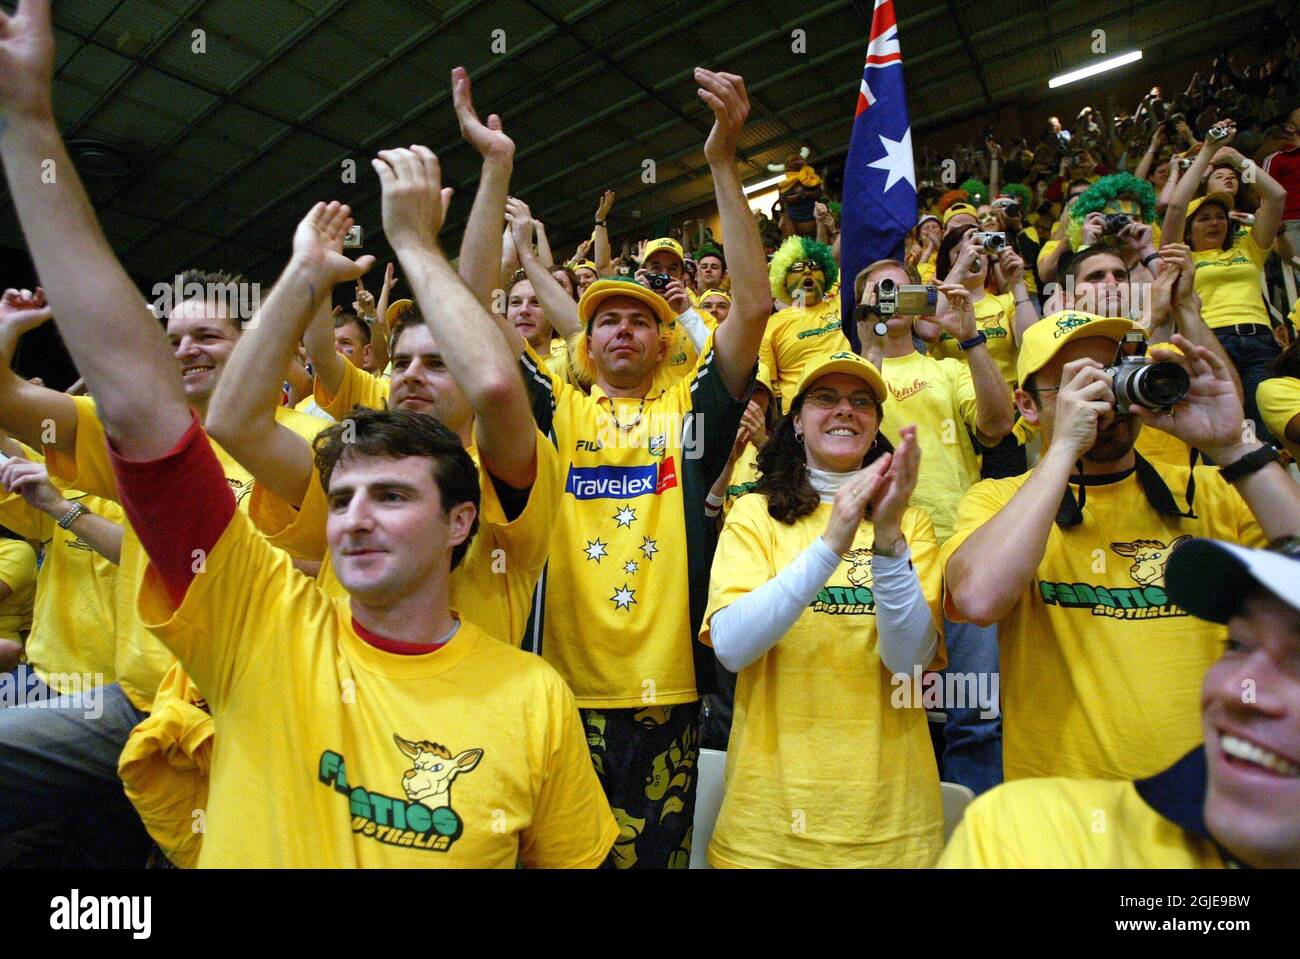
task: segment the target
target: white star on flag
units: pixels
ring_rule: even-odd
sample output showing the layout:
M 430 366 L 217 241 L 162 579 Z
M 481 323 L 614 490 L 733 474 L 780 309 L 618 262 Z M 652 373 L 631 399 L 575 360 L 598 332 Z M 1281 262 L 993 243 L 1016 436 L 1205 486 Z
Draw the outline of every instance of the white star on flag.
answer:
M 596 561 L 598 565 L 601 558 L 607 555 L 606 544 L 598 539 L 594 541 L 589 541 L 584 551 L 588 559 Z
M 625 563 L 624 568 L 625 572 L 630 575 L 634 575 L 639 571 L 639 566 L 635 560 L 629 560 Z
M 610 599 L 615 605 L 617 609 L 626 609 L 630 610 L 630 606 L 637 603 L 634 596 L 636 590 L 628 588 L 626 582 L 622 587 L 615 590 L 614 594 Z
M 879 138 L 885 151 L 885 155 L 867 165 L 871 168 L 886 170 L 888 174 L 884 190 L 886 192 L 899 181 L 906 180 L 916 189 L 910 126 L 899 141 L 893 141 L 882 135 Z
M 651 539 L 647 537 L 643 536 L 643 544 L 639 547 L 647 559 L 652 560 L 657 550 L 657 541 Z
M 613 518 L 614 518 L 618 526 L 625 527 L 629 527 L 636 518 L 635 510 L 624 504 L 616 513 Z

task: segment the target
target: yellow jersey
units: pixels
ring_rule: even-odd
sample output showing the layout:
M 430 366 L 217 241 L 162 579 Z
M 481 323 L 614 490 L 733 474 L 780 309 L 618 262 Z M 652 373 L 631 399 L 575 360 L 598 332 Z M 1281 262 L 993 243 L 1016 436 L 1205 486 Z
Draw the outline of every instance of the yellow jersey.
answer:
M 86 688 L 86 677 L 99 677 L 97 685 L 115 682 L 116 608 L 117 566 L 93 550 L 72 531 L 61 528 L 53 517 L 29 505 L 20 494 L 0 492 L 0 523 L 22 536 L 41 543 L 44 555 L 37 572 L 30 633 L 24 650 L 27 663 L 47 685 L 61 694 L 77 693 Z M 125 521 L 121 507 L 112 501 L 64 488 L 61 495 L 73 502 L 80 502 L 94 514 L 122 526 Z M 24 446 L 23 453 L 32 462 L 44 462 L 42 455 Z
M 1261 273 L 1270 251 L 1256 243 L 1249 231 L 1243 231 L 1236 236 L 1229 250 L 1217 249 L 1193 252 L 1191 256 L 1195 264 L 1195 291 L 1201 298 L 1201 316 L 1208 328 L 1218 329 L 1236 324 L 1257 324 L 1269 328 L 1270 322 L 1260 283 Z
M 1225 628 L 1195 618 L 1169 600 L 1164 587 L 1165 565 L 1172 550 L 1190 537 L 1209 537 L 1261 548 L 1266 541 L 1246 503 L 1212 468 L 1196 466 L 1193 519 L 1161 514 L 1150 504 L 1136 472 L 1085 488 L 1081 524 L 1066 528 L 1053 523 L 1032 585 L 998 624 L 1005 780 L 1060 776 L 1073 778 L 1132 779 L 1163 769 L 1201 741 L 1200 690 L 1205 670 L 1221 656 Z M 954 534 L 942 548 L 944 566 L 973 532 L 1009 504 L 1033 471 L 1015 477 L 982 481 L 972 486 L 960 503 Z M 1152 463 L 1179 507 L 1183 507 L 1189 467 Z M 961 620 L 949 593 L 945 599 L 949 619 Z M 1003 549 L 1024 548 L 1015 544 L 1000 544 Z M 1077 502 L 1080 487 L 1069 487 Z
M 760 475 L 757 462 L 758 449 L 752 442 L 747 444 L 733 468 L 729 483 L 724 493 L 722 512 L 724 518 L 730 511 L 738 498 L 752 492 L 757 484 Z
M 587 395 L 549 376 L 530 347 L 521 359 L 538 426 L 555 439 L 562 477 L 559 508 L 547 568 L 543 576 L 543 655 L 569 683 L 580 708 L 628 708 L 696 701 L 695 656 L 711 664 L 711 654 L 694 643 L 704 609 L 715 525 L 705 517 L 705 496 L 725 466 L 747 398 L 731 398 L 717 368 L 710 337 L 693 372 L 666 389 L 655 385 L 643 399 L 608 397 L 598 385 Z
M 558 674 L 541 659 L 495 640 L 464 619 L 449 642 L 426 654 L 400 655 L 379 649 L 359 636 L 346 603 L 328 598 L 257 532 L 247 517 L 237 511 L 177 610 L 151 567 L 139 581 L 138 610 L 142 621 L 177 657 L 204 693 L 216 731 L 200 867 L 515 867 L 517 860 L 536 867 L 594 867 L 604 860 L 618 832 L 590 761 L 585 736 L 573 699 Z
M 12 591 L 0 604 L 0 638 L 22 643 L 32 626 L 33 608 L 36 593 L 37 569 L 36 554 L 32 547 L 23 540 L 0 536 L 0 581 Z
M 966 490 L 980 479 L 980 466 L 973 439 L 977 429 L 977 404 L 972 376 L 967 364 L 952 358 L 939 359 L 916 352 L 900 357 L 884 357 L 881 371 L 890 395 L 879 430 L 896 448 L 901 440 L 899 428 L 915 424 L 923 463 L 910 503 L 928 512 L 940 545 L 951 535 L 959 502 Z
M 1015 310 L 1015 298 L 1013 293 L 999 294 L 987 293 L 973 305 L 977 326 L 986 336 L 986 347 L 1006 382 L 1014 389 L 1018 383 L 1016 369 L 1018 349 L 1013 332 L 1013 321 Z M 947 358 L 956 359 L 965 363 L 965 354 L 960 348 L 957 340 L 947 333 L 942 333 L 938 342 L 929 351 L 936 359 Z
M 892 677 L 879 659 L 870 560 L 874 529 L 865 521 L 856 532 L 853 548 L 787 634 L 737 676 L 733 721 L 727 753 L 726 790 L 707 855 L 715 867 L 929 867 L 942 849 L 943 827 L 938 775 L 924 709 L 908 695 L 907 707 L 900 707 L 896 690 L 913 682 L 913 676 Z M 713 615 L 772 579 L 824 534 L 833 507 L 826 502 L 790 526 L 770 517 L 766 495 L 741 497 L 727 518 L 715 555 L 702 640 L 711 644 L 709 624 Z M 918 509 L 908 508 L 901 527 L 912 553 L 912 562 L 937 624 L 941 621 L 939 555 L 930 520 Z M 931 668 L 942 668 L 946 657 L 941 641 Z
M 965 811 L 938 864 L 940 868 L 1058 868 L 1161 869 L 1224 868 L 1225 862 L 1200 822 L 1185 822 L 1169 809 L 1179 804 L 1166 801 L 1154 784 L 1178 774 L 1177 770 L 1193 759 L 1189 757 L 1166 772 L 1141 782 L 1050 778 L 1021 780 L 1000 785 L 978 797 Z M 1203 788 L 1190 797 L 1203 796 Z
M 760 347 L 759 360 L 770 373 L 772 382 L 783 409 L 788 409 L 794 398 L 795 390 L 808 363 L 840 351 L 851 351 L 851 347 L 841 327 L 839 298 L 832 296 L 811 307 L 791 306 L 770 316 Z
M 131 587 L 116 590 L 116 616 L 118 628 L 114 670 L 119 684 L 134 706 L 143 712 L 150 709 L 161 681 L 175 657 L 141 626 L 132 604 Z M 61 484 L 116 502 L 118 497 L 116 478 L 110 462 L 106 435 L 91 397 L 75 397 L 77 429 L 74 455 L 67 456 L 47 447 L 45 451 L 47 470 Z M 211 444 L 241 511 L 247 512 L 256 524 L 278 524 L 293 507 L 269 493 L 258 497 L 255 509 L 250 498 L 256 484 L 251 475 L 216 443 Z M 129 524 L 125 524 L 119 568 L 119 583 L 134 584 L 142 574 L 145 555 Z M 275 409 L 276 420 L 305 438 L 309 443 L 320 431 L 329 427 L 329 422 L 280 406 Z
M 1266 427 L 1286 450 L 1300 462 L 1300 443 L 1287 438 L 1287 431 L 1295 419 L 1300 416 L 1300 379 L 1292 377 L 1272 377 L 1260 383 L 1256 395 L 1258 409 Z

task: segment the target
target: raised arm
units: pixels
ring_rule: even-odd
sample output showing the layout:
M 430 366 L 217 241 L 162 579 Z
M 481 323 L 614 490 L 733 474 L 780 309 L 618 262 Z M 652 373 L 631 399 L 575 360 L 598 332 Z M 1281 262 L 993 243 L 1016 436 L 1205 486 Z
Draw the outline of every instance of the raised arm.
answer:
M 482 157 L 482 170 L 477 191 L 463 237 L 458 264 L 459 274 L 484 309 L 493 310 L 493 292 L 497 287 L 498 272 L 502 261 L 502 228 L 505 204 L 512 170 L 515 145 L 502 131 L 500 116 L 490 114 L 486 124 L 480 121 L 473 104 L 470 77 L 462 66 L 452 70 L 453 101 L 462 136 Z
M 1162 229 L 1162 239 L 1166 241 L 1180 241 L 1183 237 L 1187 208 L 1205 176 L 1208 169 L 1213 151 L 1207 144 L 1203 144 L 1189 169 L 1183 171 L 1166 209 Z M 1232 138 L 1232 130 L 1222 143 L 1226 145 Z
M 305 439 L 276 421 L 282 371 L 292 360 L 303 331 L 337 282 L 355 279 L 373 264 L 374 256 L 365 256 L 354 262 L 342 254 L 342 240 L 352 222 L 349 207 L 333 202 L 316 204 L 296 228 L 291 259 L 229 359 L 228 366 L 210 404 L 205 426 L 210 434 L 269 491 L 294 506 L 301 504 L 310 485 L 313 467 L 313 452 Z
M 316 380 L 330 397 L 337 393 L 343 381 L 347 360 L 336 350 L 333 329 L 330 300 L 328 296 L 318 303 L 302 337 Z
M 51 294 L 50 303 L 70 355 L 97 401 L 101 421 L 125 457 L 153 459 L 170 450 L 187 430 L 193 417 L 185 401 L 178 370 L 164 333 L 106 241 L 55 124 L 51 100 L 54 45 L 48 0 L 22 0 L 13 16 L 0 14 L 0 152 L 11 193 L 33 262 Z
M 58 521 L 68 515 L 74 505 L 49 480 L 47 469 L 43 464 L 22 458 L 12 458 L 0 465 L 0 489 L 21 495 L 28 505 Z M 96 552 L 114 564 L 119 564 L 123 529 L 122 525 L 92 512 L 82 503 L 83 512 L 74 519 L 68 529 Z
M 1010 432 L 1014 422 L 1014 407 L 1011 392 L 986 344 L 981 343 L 964 352 L 975 390 L 977 429 L 980 440 L 987 446 L 995 445 Z M 941 328 L 960 343 L 974 338 L 979 332 L 969 291 L 960 284 L 939 284 L 943 299 L 934 319 Z
M 536 239 L 536 245 L 537 255 L 540 261 L 549 268 L 555 265 L 551 248 L 543 221 L 533 219 L 532 224 Z
M 713 109 L 715 122 L 705 144 L 705 156 L 710 165 L 732 281 L 733 301 L 727 322 L 720 325 L 713 338 L 720 376 L 733 397 L 741 397 L 749 387 L 760 344 L 773 305 L 766 273 L 766 259 L 759 230 L 746 202 L 736 160 L 737 141 L 750 108 L 743 77 L 696 68 L 694 77 L 700 84 L 699 97 Z
M 518 253 L 520 262 L 553 328 L 566 339 L 580 332 L 582 328 L 578 315 L 577 305 L 546 267 L 545 261 L 532 248 L 532 234 L 534 221 L 526 204 L 512 196 L 506 203 L 513 243 Z
M 535 426 L 514 353 L 486 309 L 451 267 L 437 240 L 443 217 L 440 163 L 431 150 L 420 145 L 407 149 L 382 151 L 374 162 L 383 187 L 383 220 L 385 229 L 449 372 L 463 391 L 476 415 L 475 430 L 481 465 L 508 485 L 522 489 L 531 485 L 536 475 Z
M 35 292 L 9 289 L 0 298 L 0 426 L 32 448 L 47 446 L 71 456 L 75 454 L 76 420 L 75 404 L 70 396 L 29 382 L 12 371 L 11 366 L 19 340 L 23 334 L 49 320 L 53 313 L 46 303 L 43 290 L 39 286 Z
M 613 272 L 611 260 L 611 250 L 607 225 L 607 218 L 615 200 L 615 192 L 611 190 L 604 190 L 595 215 L 594 236 L 594 254 L 593 258 L 598 276 L 606 276 Z

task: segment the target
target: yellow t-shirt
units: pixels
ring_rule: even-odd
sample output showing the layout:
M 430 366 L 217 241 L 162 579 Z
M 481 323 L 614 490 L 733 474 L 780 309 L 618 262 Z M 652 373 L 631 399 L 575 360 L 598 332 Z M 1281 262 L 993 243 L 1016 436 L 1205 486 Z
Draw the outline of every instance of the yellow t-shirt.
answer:
M 1287 429 L 1300 414 L 1300 380 L 1293 377 L 1275 377 L 1262 381 L 1257 389 L 1256 402 L 1265 425 L 1292 456 L 1300 461 L 1300 443 L 1287 438 Z
M 564 482 L 544 582 L 543 656 L 561 672 L 581 707 L 612 709 L 683 703 L 696 700 L 694 636 L 704 609 L 711 533 L 703 502 L 729 455 L 746 401 L 731 398 L 717 370 L 710 338 L 692 374 L 667 389 L 652 388 L 643 400 L 609 397 L 596 385 L 588 396 L 547 376 L 530 348 L 521 359 L 539 428 L 555 437 Z
M 1013 293 L 999 294 L 986 293 L 974 306 L 977 327 L 987 338 L 986 347 L 1006 382 L 1014 389 L 1017 383 L 1016 366 L 1018 350 L 1013 333 L 1013 319 L 1015 311 L 1015 298 Z M 960 348 L 956 339 L 944 332 L 929 352 L 936 358 L 951 358 L 966 362 L 964 352 Z
M 1170 552 L 1185 537 L 1210 537 L 1262 548 L 1265 538 L 1242 498 L 1211 467 L 1195 467 L 1194 520 L 1162 515 L 1150 505 L 1134 472 L 1117 482 L 1086 487 L 1082 524 L 1064 530 L 1053 522 L 1032 586 L 998 624 L 1003 723 L 1004 779 L 1048 777 L 1131 779 L 1163 770 L 1201 741 L 1200 690 L 1205 670 L 1221 656 L 1225 628 L 1195 618 L 1170 602 L 1164 588 L 1164 569 Z M 982 481 L 971 487 L 960 504 L 955 532 L 942 549 L 944 566 L 972 533 L 1008 504 L 1031 475 L 1033 470 L 1017 477 Z M 1184 505 L 1189 467 L 1153 464 L 1178 504 Z M 948 593 L 945 598 L 950 619 L 960 620 Z M 1001 544 L 1004 549 L 1024 548 L 1016 544 Z M 1077 502 L 1080 487 L 1070 486 Z
M 951 358 L 939 359 L 915 352 L 902 357 L 884 357 L 881 371 L 891 396 L 885 404 L 881 431 L 896 447 L 901 439 L 899 428 L 915 424 L 923 462 L 910 503 L 928 512 L 940 545 L 951 535 L 959 501 L 967 489 L 980 479 L 980 467 L 972 439 L 977 427 L 976 395 L 968 364 Z
M 1212 330 L 1235 324 L 1257 324 L 1269 327 L 1270 321 L 1261 292 L 1260 275 L 1270 250 L 1259 246 L 1248 231 L 1238 234 L 1228 251 L 1217 249 L 1191 253 L 1195 266 L 1195 291 L 1202 300 L 1201 318 Z
M 778 643 L 737 675 L 733 723 L 727 753 L 726 792 L 707 854 L 716 867 L 927 867 L 933 865 L 943 843 L 942 811 L 936 766 L 924 709 L 911 699 L 912 676 L 893 678 L 879 658 L 870 563 L 873 527 L 866 521 L 858 529 L 852 549 L 816 598 Z M 713 615 L 772 579 L 824 533 L 833 507 L 825 503 L 790 526 L 771 518 L 764 495 L 740 498 L 727 518 L 715 556 L 702 641 L 710 644 L 709 623 Z M 904 514 L 902 529 L 912 551 L 912 561 L 937 623 L 941 622 L 938 550 L 929 518 L 913 507 Z M 931 668 L 941 668 L 946 658 L 941 641 Z
M 27 663 L 47 685 L 63 694 L 77 693 L 87 687 L 83 677 L 102 677 L 96 684 L 109 684 L 115 681 L 116 607 L 117 566 L 94 551 L 74 533 L 58 526 L 56 519 L 28 505 L 20 494 L 0 492 L 0 522 L 25 538 L 41 542 L 45 554 L 36 574 L 36 588 L 30 632 L 25 649 Z M 122 509 L 114 502 L 63 488 L 62 495 L 72 502 L 79 502 L 96 515 L 121 525 L 125 522 Z M 43 462 L 41 455 L 24 446 L 23 453 L 30 461 Z
M 841 351 L 850 351 L 851 347 L 841 328 L 839 298 L 826 299 L 812 307 L 791 306 L 776 313 L 769 318 L 759 351 L 759 360 L 770 373 L 773 385 L 785 409 L 793 402 L 796 388 L 807 364 L 815 359 Z
M 927 285 L 933 283 L 935 271 L 937 265 L 933 256 L 929 259 L 917 262 L 916 267 L 921 283 Z
M 344 363 L 344 374 L 338 389 L 333 396 L 329 396 L 319 378 L 316 379 L 314 397 L 320 408 L 337 420 L 343 418 L 353 407 L 358 405 L 378 410 L 387 410 L 390 390 L 390 379 L 376 376 L 349 363 Z
M 965 811 L 938 864 L 939 868 L 1112 868 L 1157 869 L 1223 868 L 1223 861 L 1209 840 L 1196 837 L 1157 813 L 1140 797 L 1132 781 L 1117 781 L 1045 778 L 1004 783 L 979 797 Z
M 31 628 L 36 590 L 37 565 L 35 552 L 29 544 L 22 540 L 0 537 L 0 582 L 10 587 L 11 594 L 0 603 L 0 638 L 20 642 Z
M 758 481 L 760 475 L 757 463 L 758 449 L 752 442 L 747 444 L 733 468 L 730 480 L 724 494 L 722 513 L 723 517 L 727 516 L 738 498 L 752 492 Z
M 131 587 L 116 590 L 116 615 L 118 630 L 114 670 L 119 684 L 137 710 L 149 711 L 161 681 L 174 660 L 173 655 L 140 625 L 132 607 Z M 75 453 L 71 458 L 46 447 L 46 467 L 57 482 L 116 502 L 118 497 L 116 478 L 110 462 L 105 431 L 97 415 L 92 397 L 74 397 L 77 419 Z M 251 498 L 255 484 L 251 475 L 216 443 L 211 444 L 239 506 L 260 527 L 264 522 L 274 528 L 293 507 L 268 492 Z M 119 566 L 119 582 L 126 584 L 138 582 L 145 556 L 138 540 L 126 522 Z M 310 441 L 322 430 L 330 427 L 328 422 L 281 406 L 276 408 L 276 420 Z
M 666 390 L 674 383 L 691 373 L 698 361 L 699 355 L 685 328 L 675 321 L 669 326 L 670 344 L 665 360 L 661 363 L 657 376 L 657 385 Z
M 1064 241 L 1053 239 L 1049 239 L 1044 242 L 1040 248 L 1037 259 L 1037 265 L 1041 275 L 1044 262 L 1060 245 Z M 1058 262 L 1058 273 L 1059 271 L 1059 260 Z
M 358 637 L 347 604 L 327 597 L 237 511 L 176 611 L 152 567 L 140 582 L 137 607 L 141 620 L 178 658 L 204 693 L 217 730 L 200 867 L 514 867 L 518 859 L 536 867 L 593 867 L 604 861 L 618 830 L 597 780 L 573 698 L 558 675 L 541 659 L 494 640 L 465 620 L 448 643 L 430 653 L 408 656 L 382 651 Z

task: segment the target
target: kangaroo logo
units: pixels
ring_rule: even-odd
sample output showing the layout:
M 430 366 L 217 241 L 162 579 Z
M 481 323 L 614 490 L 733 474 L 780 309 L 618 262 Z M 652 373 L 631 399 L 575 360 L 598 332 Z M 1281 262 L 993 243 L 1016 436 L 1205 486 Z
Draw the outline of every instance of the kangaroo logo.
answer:
M 1072 330 L 1089 322 L 1089 318 L 1087 316 L 1074 313 L 1066 313 L 1059 317 L 1055 322 L 1056 328 L 1055 337 L 1059 338 Z
M 1145 539 L 1128 542 L 1111 543 L 1110 548 L 1119 555 L 1132 558 L 1133 562 L 1128 571 L 1133 580 L 1141 586 L 1155 586 L 1163 588 L 1165 584 L 1165 572 L 1169 555 L 1182 544 L 1193 537 L 1183 534 L 1167 545 L 1162 541 Z
M 469 773 L 477 767 L 484 753 L 482 748 L 467 749 L 454 757 L 446 747 L 426 740 L 417 742 L 408 741 L 394 734 L 397 747 L 413 762 L 413 767 L 404 773 L 402 785 L 409 801 L 419 803 L 431 809 L 451 808 L 451 784 L 461 773 Z
M 853 549 L 844 556 L 851 564 L 847 574 L 850 583 L 856 587 L 865 587 L 870 585 L 872 580 L 870 562 L 872 553 L 869 549 Z

